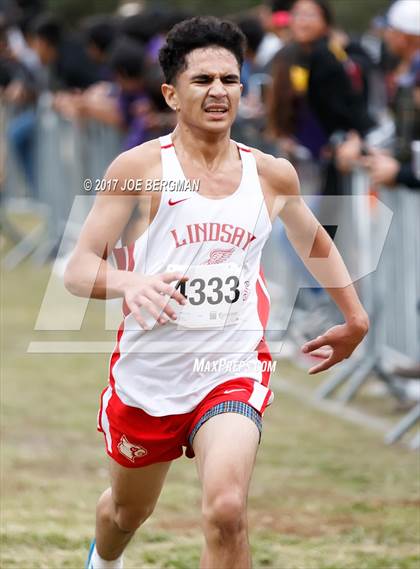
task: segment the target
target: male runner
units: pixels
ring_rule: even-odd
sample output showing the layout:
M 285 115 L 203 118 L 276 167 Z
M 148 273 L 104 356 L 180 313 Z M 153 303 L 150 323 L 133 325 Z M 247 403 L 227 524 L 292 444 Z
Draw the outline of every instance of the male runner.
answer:
M 99 499 L 96 516 L 96 541 L 92 545 L 87 566 L 94 569 L 122 567 L 122 552 L 134 533 L 153 511 L 172 460 L 186 452 L 190 458 L 195 455 L 203 494 L 202 514 L 205 543 L 200 566 L 204 568 L 250 568 L 251 562 L 247 531 L 246 501 L 261 431 L 261 416 L 272 398 L 264 365 L 270 358 L 264 339 L 269 300 L 260 268 L 261 251 L 275 217 L 280 215 L 291 241 L 312 273 L 328 291 L 343 313 L 345 322 L 302 347 L 305 352 L 319 355 L 322 361 L 310 370 L 310 374 L 322 371 L 350 356 L 367 332 L 368 318 L 359 301 L 342 260 L 329 237 L 300 198 L 297 175 L 289 163 L 231 141 L 230 130 L 241 97 L 240 71 L 243 55 L 243 36 L 235 24 L 201 16 L 182 22 L 172 29 L 159 56 L 166 82 L 161 88 L 168 105 L 176 111 L 179 123 L 172 134 L 122 153 L 110 166 L 105 177 L 113 188 L 97 196 L 65 275 L 66 286 L 73 294 L 98 298 L 123 297 L 124 319 L 118 332 L 117 345 L 111 357 L 109 384 L 102 394 L 98 427 L 103 433 L 110 460 L 111 485 Z M 163 183 L 160 192 L 126 191 L 132 180 L 175 182 L 199 179 L 199 191 L 172 191 Z M 196 360 L 205 361 L 205 368 L 195 367 Z M 110 264 L 111 255 L 117 259 L 117 269 Z M 122 246 L 115 247 L 121 237 Z

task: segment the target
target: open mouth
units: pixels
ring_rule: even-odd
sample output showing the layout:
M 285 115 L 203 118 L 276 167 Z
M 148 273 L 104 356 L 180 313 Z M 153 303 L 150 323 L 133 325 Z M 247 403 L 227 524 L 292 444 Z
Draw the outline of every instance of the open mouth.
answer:
M 216 116 L 222 116 L 228 112 L 228 108 L 225 106 L 210 106 L 206 108 L 203 110 L 207 113 L 212 114 Z

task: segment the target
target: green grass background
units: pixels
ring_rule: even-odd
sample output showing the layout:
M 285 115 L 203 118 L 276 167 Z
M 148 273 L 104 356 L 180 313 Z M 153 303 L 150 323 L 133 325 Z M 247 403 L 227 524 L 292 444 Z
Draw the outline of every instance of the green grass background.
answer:
M 101 435 L 96 432 L 96 415 L 100 390 L 105 385 L 108 357 L 104 355 L 26 354 L 29 341 L 50 339 L 113 338 L 114 333 L 97 333 L 104 326 L 101 302 L 92 302 L 81 333 L 34 332 L 33 328 L 49 275 L 50 268 L 37 269 L 28 263 L 2 276 L 2 352 L 1 412 L 2 434 L 1 459 L 1 569 L 52 568 L 82 568 L 93 532 L 95 501 L 107 484 L 106 459 Z M 418 569 L 420 565 L 419 472 L 419 455 L 400 446 L 385 448 L 380 435 L 303 406 L 291 397 L 278 393 L 275 402 L 265 415 L 265 427 L 249 498 L 250 533 L 255 568 L 292 569 Z M 200 528 L 200 491 L 193 462 L 183 458 L 172 464 L 166 485 L 154 515 L 140 530 L 126 552 L 126 567 L 142 569 L 197 569 L 202 539 Z M 281 363 L 277 373 L 284 379 L 308 381 L 303 374 Z

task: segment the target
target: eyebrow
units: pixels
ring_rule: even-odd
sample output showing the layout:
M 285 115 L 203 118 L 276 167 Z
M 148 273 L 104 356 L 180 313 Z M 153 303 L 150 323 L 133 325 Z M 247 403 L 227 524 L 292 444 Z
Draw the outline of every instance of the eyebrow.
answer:
M 207 80 L 211 79 L 215 76 L 214 75 L 209 73 L 201 73 L 191 77 L 190 81 L 201 80 Z M 222 75 L 221 78 L 223 80 L 229 79 L 232 80 L 238 80 L 239 82 L 240 78 L 239 75 L 234 73 L 227 73 L 229 74 Z

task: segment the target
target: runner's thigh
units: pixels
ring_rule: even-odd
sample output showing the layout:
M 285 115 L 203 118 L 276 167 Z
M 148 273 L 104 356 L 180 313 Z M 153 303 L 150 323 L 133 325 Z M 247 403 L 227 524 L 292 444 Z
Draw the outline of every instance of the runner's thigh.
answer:
M 149 511 L 153 510 L 162 489 L 166 476 L 171 464 L 171 461 L 156 463 L 148 466 L 137 468 L 127 468 L 120 465 L 112 459 L 110 459 L 110 471 L 111 477 L 112 495 L 114 503 L 121 507 L 128 507 L 138 512 Z
M 224 413 L 215 416 L 206 421 L 200 428 L 193 441 L 193 447 L 197 460 L 198 473 L 203 487 L 203 493 L 204 503 L 229 490 L 240 493 L 242 497 L 246 498 L 255 461 L 259 438 L 259 430 L 252 420 L 245 416 L 237 413 Z

